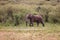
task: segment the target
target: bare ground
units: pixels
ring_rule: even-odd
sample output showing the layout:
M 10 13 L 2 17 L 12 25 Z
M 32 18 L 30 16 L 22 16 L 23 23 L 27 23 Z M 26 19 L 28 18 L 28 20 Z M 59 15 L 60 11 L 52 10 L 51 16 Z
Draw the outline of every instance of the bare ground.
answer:
M 43 30 L 36 31 L 38 30 L 33 30 L 27 31 L 29 30 L 24 31 L 20 31 L 16 30 L 18 31 L 14 30 L 16 31 L 12 30 L 14 31 L 9 31 L 1 30 L 0 33 L 0 40 L 60 40 L 60 32 L 53 32 L 55 33 L 51 32 L 52 33 L 41 31 Z

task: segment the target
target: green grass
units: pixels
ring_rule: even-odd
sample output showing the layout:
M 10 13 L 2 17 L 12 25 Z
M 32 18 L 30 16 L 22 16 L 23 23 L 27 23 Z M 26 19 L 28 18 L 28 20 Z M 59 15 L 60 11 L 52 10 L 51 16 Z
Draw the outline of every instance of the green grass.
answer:
M 16 31 L 17 32 L 24 31 L 28 30 L 26 31 L 32 31 L 30 30 L 35 31 L 33 30 L 37 31 L 41 31 L 49 33 L 50 33 L 54 32 L 52 33 L 56 32 L 60 32 L 60 24 L 49 23 L 45 23 L 45 27 L 44 27 L 40 24 L 37 28 L 36 23 L 33 27 L 27 26 L 27 28 L 25 24 L 23 24 L 16 26 L 11 26 L 13 25 L 9 26 L 1 26 L 0 24 L 0 32 L 1 30 L 10 31 Z

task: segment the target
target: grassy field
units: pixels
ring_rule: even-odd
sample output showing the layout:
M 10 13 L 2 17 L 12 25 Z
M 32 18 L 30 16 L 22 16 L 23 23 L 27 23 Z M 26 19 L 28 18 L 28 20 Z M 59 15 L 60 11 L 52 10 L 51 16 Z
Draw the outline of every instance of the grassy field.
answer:
M 25 24 L 21 24 L 17 26 L 11 26 L 13 25 L 8 26 L 2 25 L 0 26 L 0 30 L 7 30 L 8 31 L 12 29 L 12 30 L 16 30 L 14 29 L 19 30 L 40 30 L 53 32 L 59 32 L 60 30 L 60 24 L 56 23 L 57 24 L 51 23 L 45 23 L 45 27 L 41 26 L 43 25 L 41 24 L 37 27 L 36 23 L 33 27 L 27 26 Z
M 28 26 L 26 27 L 25 25 L 13 26 L 0 26 L 0 40 L 60 40 L 60 24 L 47 23 L 46 22 L 45 27 L 42 27 L 41 23 L 39 27 L 38 28 L 35 24 L 34 27 L 30 27 Z
M 60 23 L 55 23 L 57 24 L 53 23 L 52 24 L 53 18 L 55 18 L 59 21 L 57 22 L 60 22 L 60 2 L 58 2 L 55 0 L 45 1 L 47 0 L 0 0 L 0 19 L 4 20 L 2 19 L 4 19 L 8 20 L 4 23 L 0 23 L 0 40 L 60 40 Z M 24 24 L 23 23 L 17 26 L 14 26 L 15 23 L 14 22 L 10 22 L 11 19 L 6 19 L 7 17 L 8 11 L 9 10 L 12 10 L 14 12 L 12 13 L 14 17 L 16 15 L 20 17 L 22 15 L 24 15 L 21 17 L 25 18 L 23 16 L 25 16 L 27 12 L 28 13 L 37 14 L 41 14 L 45 15 L 47 11 L 48 13 L 49 11 L 49 21 L 50 23 L 45 23 L 45 27 L 44 28 L 41 24 L 37 27 L 35 23 L 33 27 L 27 26 Z M 42 7 L 41 8 L 38 13 L 37 10 L 38 7 Z M 26 20 L 21 21 L 21 20 L 19 20 L 20 23 L 20 21 L 22 22 Z M 10 18 L 9 15 L 8 16 Z M 11 9 L 9 9 L 9 8 L 10 8 Z M 52 22 L 50 22 L 50 21 L 51 21 Z

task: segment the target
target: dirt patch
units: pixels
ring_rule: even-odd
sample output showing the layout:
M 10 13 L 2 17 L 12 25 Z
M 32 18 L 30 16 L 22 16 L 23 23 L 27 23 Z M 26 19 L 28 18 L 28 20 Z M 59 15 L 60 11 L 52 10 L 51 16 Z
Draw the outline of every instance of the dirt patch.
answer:
M 40 32 L 38 31 L 39 32 L 34 31 L 33 33 L 33 31 L 29 32 L 16 32 L 12 31 L 8 32 L 4 31 L 1 31 L 0 34 L 0 40 L 60 40 L 60 33 L 48 33 Z

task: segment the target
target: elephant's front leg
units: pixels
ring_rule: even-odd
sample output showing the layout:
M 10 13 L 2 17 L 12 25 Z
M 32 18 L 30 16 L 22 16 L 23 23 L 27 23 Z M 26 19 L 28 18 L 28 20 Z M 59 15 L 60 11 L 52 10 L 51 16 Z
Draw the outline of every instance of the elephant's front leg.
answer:
M 33 22 L 30 22 L 29 26 L 33 26 Z
M 32 21 L 31 26 L 33 26 L 33 22 Z

